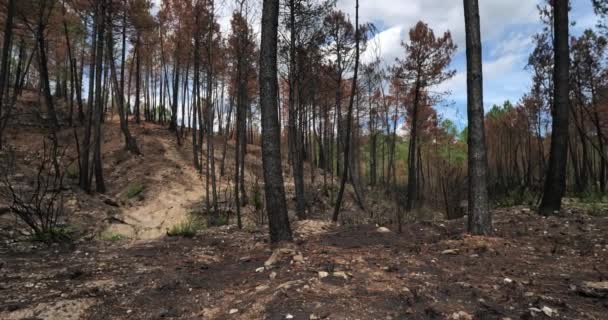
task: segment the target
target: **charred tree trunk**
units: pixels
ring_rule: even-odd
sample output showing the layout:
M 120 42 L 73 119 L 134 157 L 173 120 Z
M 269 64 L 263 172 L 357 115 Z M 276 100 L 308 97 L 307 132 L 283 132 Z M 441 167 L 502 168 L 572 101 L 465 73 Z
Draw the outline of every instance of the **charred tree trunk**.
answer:
M 332 219 L 333 223 L 338 221 L 340 209 L 347 179 L 348 179 L 349 161 L 349 154 L 351 146 L 351 141 L 350 137 L 353 118 L 353 109 L 355 97 L 357 89 L 357 80 L 359 64 L 359 49 L 360 45 L 359 24 L 359 0 L 356 0 L 355 21 L 355 33 L 356 43 L 353 80 L 351 88 L 351 94 L 347 113 L 345 137 L 343 169 L 339 191 L 337 197 Z
M 476 235 L 486 235 L 492 233 L 492 224 L 490 212 L 488 206 L 487 177 L 487 158 L 485 140 L 483 94 L 482 49 L 481 45 L 480 22 L 478 0 L 464 0 L 465 23 L 466 27 L 468 107 L 468 121 L 469 125 L 468 140 L 468 228 L 469 232 Z
M 106 23 L 105 19 L 106 11 L 106 4 L 105 0 L 102 0 L 99 6 L 98 19 L 97 42 L 96 67 L 95 102 L 95 106 L 93 114 L 93 119 L 95 131 L 94 138 L 94 149 L 93 154 L 96 191 L 103 194 L 106 190 L 105 184 L 103 176 L 103 171 L 101 155 L 101 137 L 102 133 L 101 128 L 101 120 L 103 113 L 104 104 L 103 93 L 103 82 L 102 75 L 103 67 L 104 39 Z
M 280 145 L 280 131 L 278 117 L 278 106 L 277 53 L 278 31 L 279 0 L 263 0 L 263 6 L 260 61 L 260 98 L 262 125 L 262 154 L 265 189 L 266 207 L 269 223 L 270 239 L 272 243 L 293 240 L 288 218 L 283 181 Z
M 125 50 L 125 36 L 123 33 L 123 47 L 121 71 L 122 71 L 121 82 L 118 82 L 117 72 L 114 60 L 114 42 L 112 28 L 110 27 L 107 34 L 108 57 L 113 84 L 118 107 L 120 127 L 125 139 L 125 149 L 134 154 L 139 155 L 140 151 L 137 145 L 135 138 L 131 135 L 126 118 L 124 96 L 124 72 Z M 112 16 L 110 7 L 108 15 L 110 17 Z M 125 27 L 123 24 L 123 32 L 125 31 Z M 124 19 L 122 23 L 125 23 Z
M 0 70 L 0 119 L 5 116 L 9 112 L 6 110 L 4 110 L 4 93 L 6 88 L 7 88 L 10 51 L 12 44 L 12 38 L 13 32 L 12 27 L 15 9 L 15 0 L 9 0 L 8 5 L 8 10 L 6 14 L 5 23 L 4 38 L 1 61 Z M 4 125 L 0 129 L 0 150 L 3 146 L 3 133 Z
M 568 110 L 569 100 L 569 69 L 570 65 L 569 48 L 569 0 L 554 0 L 554 28 L 555 32 L 554 43 L 554 106 L 552 110 L 553 119 L 549 165 L 546 176 L 543 198 L 539 209 L 539 213 L 546 216 L 556 214 L 561 208 L 561 201 L 565 191 L 569 128 L 568 124 L 569 120 L 569 114 Z

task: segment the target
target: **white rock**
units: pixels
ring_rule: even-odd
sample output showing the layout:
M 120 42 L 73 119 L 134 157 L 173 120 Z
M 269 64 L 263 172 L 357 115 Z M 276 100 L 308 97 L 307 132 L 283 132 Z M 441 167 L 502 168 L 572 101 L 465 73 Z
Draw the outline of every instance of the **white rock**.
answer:
M 293 315 L 289 314 L 288 313 L 285 317 L 285 319 L 292 319 L 295 317 Z
M 292 258 L 294 262 L 299 263 L 304 263 L 304 257 L 300 254 L 293 256 L 293 258 Z
M 229 310 L 229 314 L 234 314 L 239 312 L 239 310 L 234 308 Z
M 451 319 L 458 320 L 472 320 L 473 318 L 471 315 L 464 311 L 458 311 L 460 312 L 456 312 L 451 315 Z
M 541 310 L 542 310 L 543 313 L 549 317 L 552 317 L 555 312 L 556 311 L 552 309 L 547 306 L 543 306 Z
M 504 278 L 504 283 L 509 284 L 513 283 L 513 280 L 509 278 Z
M 329 273 L 324 271 L 319 271 L 318 274 L 319 278 L 323 279 L 324 278 L 329 276 Z
M 376 231 L 380 233 L 390 233 L 391 231 L 391 230 L 385 227 L 378 227 Z
M 265 269 L 265 267 L 260 267 L 256 269 L 255 270 L 256 273 L 260 273 L 264 271 Z
M 276 278 L 277 274 L 277 273 L 273 271 L 273 272 L 270 273 L 269 277 L 272 281 L 273 280 Z
M 256 287 L 255 290 L 257 292 L 266 290 L 270 287 L 267 285 L 260 285 Z

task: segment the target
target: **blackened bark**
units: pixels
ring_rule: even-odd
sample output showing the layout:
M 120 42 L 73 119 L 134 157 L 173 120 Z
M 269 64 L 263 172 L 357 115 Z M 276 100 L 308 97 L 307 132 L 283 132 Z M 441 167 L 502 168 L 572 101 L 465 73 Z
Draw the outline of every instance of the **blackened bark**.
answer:
M 263 0 L 263 6 L 260 61 L 260 97 L 262 128 L 262 154 L 265 189 L 266 207 L 269 223 L 270 239 L 273 244 L 282 241 L 292 241 L 292 236 L 287 211 L 283 181 L 280 145 L 280 132 L 278 118 L 278 104 L 277 55 L 279 0 Z
M 123 47 L 123 57 L 122 55 L 123 66 L 121 66 L 122 76 L 121 83 L 119 84 L 114 58 L 114 42 L 112 28 L 110 27 L 107 34 L 108 57 L 113 85 L 118 107 L 120 127 L 125 139 L 125 148 L 132 153 L 138 155 L 140 154 L 135 138 L 132 136 L 128 127 L 125 110 L 124 93 L 124 54 L 125 48 Z M 109 11 L 108 15 L 111 20 L 111 11 Z M 123 46 L 125 43 L 123 34 Z
M 296 201 L 296 212 L 298 219 L 302 220 L 306 219 L 306 204 L 304 190 L 303 165 L 303 155 L 301 151 L 301 146 L 296 118 L 297 111 L 295 106 L 296 102 L 296 89 L 300 90 L 298 83 L 298 76 L 296 58 L 296 34 L 295 13 L 295 0 L 290 0 L 290 37 L 289 58 L 290 62 L 289 71 L 289 110 L 288 125 L 289 129 L 288 134 L 289 144 L 295 189 Z
M 47 54 L 46 49 L 45 31 L 46 27 L 45 20 L 46 1 L 44 1 L 40 4 L 41 8 L 36 35 L 38 43 L 39 56 L 40 72 L 41 81 L 43 82 L 43 91 L 47 105 L 48 119 L 51 129 L 54 133 L 59 127 L 59 125 L 52 97 L 50 86 Z
M 100 6 L 97 19 L 98 19 L 97 41 L 96 67 L 95 100 L 93 115 L 93 120 L 95 132 L 94 137 L 94 149 L 93 153 L 94 169 L 96 187 L 96 191 L 103 194 L 106 190 L 103 174 L 103 169 L 101 155 L 101 137 L 102 133 L 101 128 L 101 120 L 103 113 L 104 102 L 103 95 L 103 81 L 102 77 L 104 52 L 104 39 L 106 23 L 105 19 L 106 13 L 106 2 L 102 0 L 99 6 Z
M 91 35 L 92 43 L 90 50 L 91 50 L 91 59 L 89 64 L 88 87 L 87 113 L 85 119 L 84 137 L 82 141 L 80 167 L 80 188 L 87 192 L 90 192 L 90 180 L 89 176 L 90 164 L 90 151 L 91 129 L 93 113 L 94 87 L 95 71 L 95 67 L 97 44 L 96 46 L 98 22 L 94 18 L 92 31 Z
M 4 41 L 3 45 L 1 62 L 0 71 L 0 119 L 9 112 L 4 110 L 4 93 L 7 86 L 8 76 L 8 72 L 10 49 L 12 45 L 12 37 L 13 33 L 12 28 L 13 20 L 15 9 L 15 0 L 9 0 L 8 5 L 8 11 L 6 16 L 4 36 Z M 4 126 L 0 127 L 0 150 L 3 146 L 2 139 L 3 139 L 2 130 Z
M 411 118 L 412 118 L 411 124 L 408 157 L 408 176 L 407 191 L 406 211 L 410 211 L 416 207 L 417 191 L 418 183 L 417 179 L 418 175 L 416 167 L 417 157 L 417 149 L 418 109 L 420 101 L 420 69 L 418 72 L 418 79 L 416 80 L 413 105 Z M 389 175 L 389 182 L 391 178 Z
M 135 83 L 135 104 L 134 109 L 136 124 L 140 124 L 140 102 L 141 70 L 141 56 L 140 52 L 141 47 L 140 38 L 139 34 L 137 36 L 135 52 L 136 50 L 136 60 Z
M 569 102 L 569 68 L 570 64 L 569 49 L 569 19 L 568 14 L 569 0 L 554 0 L 554 28 L 555 32 L 554 41 L 554 105 L 552 111 L 553 118 L 552 125 L 551 145 L 549 163 L 545 181 L 544 193 L 539 210 L 539 213 L 546 216 L 556 214 L 561 208 L 561 200 L 565 191 L 569 127 L 568 128 L 569 116 L 568 108 Z
M 345 189 L 345 185 L 348 178 L 349 162 L 349 155 L 351 144 L 351 138 L 350 140 L 353 112 L 353 108 L 357 87 L 357 81 L 359 62 L 359 49 L 360 43 L 359 26 L 358 22 L 359 18 L 358 11 L 359 13 L 359 1 L 356 0 L 355 31 L 356 43 L 353 81 L 351 86 L 351 94 L 347 113 L 346 126 L 344 152 L 343 172 L 341 179 L 340 188 L 337 197 L 332 219 L 333 223 L 338 221 L 339 214 L 342 200 Z
M 487 177 L 487 158 L 485 140 L 483 94 L 482 54 L 478 0 L 464 0 L 464 5 L 466 32 L 467 72 L 468 106 L 468 123 L 469 127 L 468 138 L 468 211 L 468 232 L 477 235 L 487 235 L 492 233 L 492 225 L 491 216 L 488 206 Z

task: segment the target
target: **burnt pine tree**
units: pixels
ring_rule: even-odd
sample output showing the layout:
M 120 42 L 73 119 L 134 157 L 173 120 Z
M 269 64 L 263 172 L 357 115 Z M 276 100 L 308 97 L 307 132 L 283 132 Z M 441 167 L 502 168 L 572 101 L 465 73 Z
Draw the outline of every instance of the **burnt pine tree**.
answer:
M 491 215 L 488 208 L 487 173 L 487 157 L 485 144 L 483 94 L 482 54 L 478 0 L 464 0 L 464 6 L 466 37 L 467 75 L 467 91 L 468 103 L 467 107 L 468 121 L 468 194 L 468 231 L 473 234 L 480 235 L 486 235 L 491 233 L 492 229 Z
M 282 172 L 280 144 L 280 131 L 278 117 L 278 104 L 277 53 L 278 31 L 279 0 L 263 0 L 260 58 L 260 73 L 259 77 L 262 132 L 262 150 L 263 172 L 265 184 L 266 209 L 268 214 L 270 237 L 272 243 L 293 240 L 288 218 Z
M 346 142 L 344 146 L 344 163 L 339 192 L 338 193 L 332 219 L 333 223 L 338 221 L 340 209 L 345 188 L 346 180 L 348 179 L 349 161 L 348 162 L 351 143 L 351 132 L 353 112 L 353 108 L 357 87 L 357 78 L 358 76 L 360 40 L 358 15 L 359 9 L 359 1 L 356 0 L 355 21 L 355 50 L 354 73 L 351 88 L 351 94 L 347 114 L 345 140 Z
M 545 216 L 552 215 L 561 209 L 561 200 L 565 191 L 568 147 L 569 131 L 569 69 L 570 65 L 569 46 L 569 19 L 568 14 L 569 8 L 569 0 L 555 0 L 553 2 L 554 44 L 554 96 L 552 112 L 552 124 L 551 143 L 548 169 L 546 175 L 544 191 L 539 211 L 540 214 Z
M 3 44 L 2 55 L 0 62 L 0 121 L 3 115 L 3 106 L 5 87 L 7 86 L 8 76 L 8 72 L 10 53 L 13 32 L 12 28 L 15 9 L 15 0 L 9 0 L 8 5 L 5 21 L 4 40 Z M 2 131 L 0 131 L 0 150 L 3 146 L 2 141 Z M 9 113 L 5 111 L 7 114 Z
M 409 31 L 410 41 L 401 45 L 405 48 L 406 56 L 404 60 L 399 60 L 401 73 L 400 77 L 404 81 L 405 87 L 411 90 L 412 99 L 410 117 L 410 129 L 408 161 L 407 200 L 405 208 L 408 212 L 418 207 L 417 203 L 419 183 L 419 168 L 418 163 L 420 153 L 418 144 L 420 123 L 419 119 L 420 111 L 429 101 L 436 100 L 427 89 L 454 77 L 455 70 L 446 70 L 450 64 L 453 55 L 456 50 L 456 45 L 452 42 L 451 32 L 445 32 L 443 36 L 436 37 L 433 30 L 424 22 L 420 21 Z

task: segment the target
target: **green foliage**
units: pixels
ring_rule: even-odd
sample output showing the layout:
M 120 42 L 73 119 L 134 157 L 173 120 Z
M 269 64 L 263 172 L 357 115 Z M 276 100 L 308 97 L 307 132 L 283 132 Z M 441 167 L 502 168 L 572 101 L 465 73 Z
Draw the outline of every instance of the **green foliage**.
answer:
M 577 195 L 580 201 L 580 202 L 590 204 L 599 203 L 603 203 L 607 202 L 606 195 L 603 193 L 595 190 L 593 191 L 588 191 Z
M 68 178 L 73 180 L 78 179 L 79 175 L 79 171 L 78 164 L 76 163 L 71 163 L 66 169 L 66 175 Z
M 177 237 L 177 236 L 189 238 L 193 238 L 199 230 L 203 229 L 204 225 L 197 219 L 192 216 L 190 218 L 183 222 L 174 225 L 171 229 L 167 231 L 167 235 L 171 237 Z
M 67 227 L 52 227 L 47 229 L 34 232 L 29 239 L 33 242 L 42 242 L 47 244 L 56 243 L 69 243 L 73 241 L 74 237 L 74 232 L 71 228 Z
M 494 205 L 497 207 L 508 207 L 522 205 L 534 205 L 536 198 L 536 194 L 528 190 L 515 189 L 507 191 L 507 193 L 497 197 L 494 200 Z
M 107 232 L 102 234 L 101 235 L 101 239 L 105 241 L 116 242 L 121 241 L 127 239 L 127 236 L 123 235 L 124 234 Z
M 599 217 L 603 217 L 608 216 L 608 208 L 605 203 L 600 203 L 596 202 L 594 203 L 588 204 L 587 211 L 588 214 L 592 216 Z
M 144 190 L 144 186 L 142 183 L 138 182 L 134 182 L 129 185 L 125 194 L 126 198 L 131 199 L 141 194 Z
M 459 133 L 458 140 L 464 143 L 467 143 L 468 139 L 468 126 L 467 126 Z
M 260 185 L 257 183 L 255 183 L 252 190 L 252 200 L 255 210 L 258 211 L 262 210 L 263 206 L 262 194 Z
M 457 129 L 455 125 L 451 120 L 447 119 L 446 119 L 441 122 L 441 127 L 446 134 L 451 137 L 456 137 L 457 135 Z

